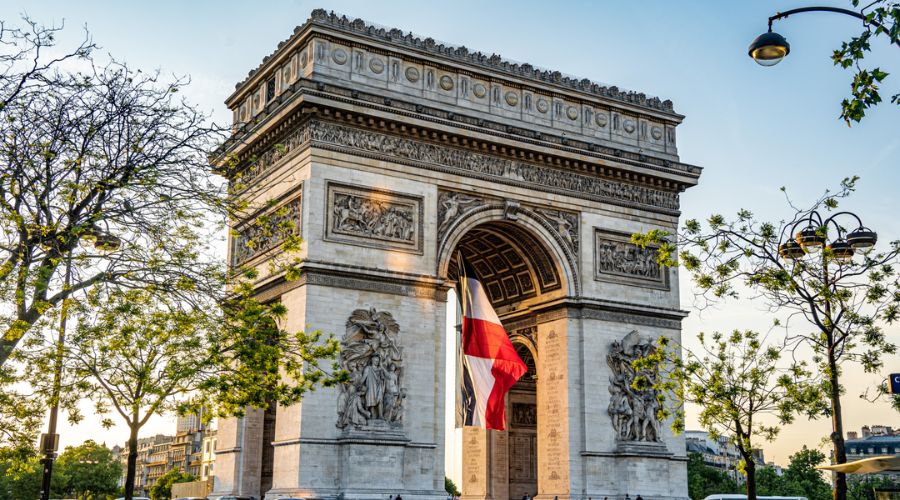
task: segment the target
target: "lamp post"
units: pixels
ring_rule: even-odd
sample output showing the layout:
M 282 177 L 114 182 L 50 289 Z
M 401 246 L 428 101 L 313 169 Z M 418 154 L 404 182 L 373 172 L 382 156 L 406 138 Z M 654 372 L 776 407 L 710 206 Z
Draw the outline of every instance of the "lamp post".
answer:
M 786 260 L 796 260 L 804 258 L 807 254 L 816 254 L 826 248 L 831 260 L 842 262 L 850 261 L 858 250 L 864 251 L 874 246 L 877 241 L 877 233 L 864 226 L 860 218 L 855 214 L 846 211 L 836 213 L 824 219 L 819 212 L 814 210 L 805 217 L 797 221 L 791 228 L 788 240 L 778 246 L 779 255 Z M 836 218 L 845 216 L 852 219 L 858 224 L 855 229 L 849 232 L 837 222 Z M 827 237 L 829 227 L 833 227 L 836 231 L 837 238 L 829 242 Z M 799 230 L 800 226 L 806 226 Z
M 826 292 L 825 296 L 838 294 L 834 289 L 844 266 L 850 264 L 856 252 L 868 252 L 877 242 L 877 233 L 866 227 L 857 215 L 848 211 L 839 212 L 825 218 L 817 211 L 813 210 L 793 224 L 786 240 L 783 233 L 778 248 L 778 255 L 785 260 L 800 264 L 808 256 L 814 256 L 810 267 L 821 265 L 821 285 Z M 843 441 L 844 432 L 840 396 L 833 388 L 838 387 L 837 378 L 838 365 L 833 352 L 834 344 L 832 334 L 821 327 L 827 346 L 827 355 L 828 371 L 832 388 L 831 400 L 832 426 L 831 439 L 834 445 L 833 460 L 838 464 L 847 462 Z M 847 486 L 845 473 L 836 473 L 833 477 L 833 485 L 836 499 L 846 499 Z M 833 318 L 834 310 L 833 298 L 821 299 L 825 318 Z M 854 223 L 853 230 L 847 231 L 837 220 L 844 219 Z M 829 267 L 832 263 L 841 266 L 834 275 L 830 274 Z M 833 239 L 828 228 L 834 228 Z M 821 258 L 820 263 L 813 260 Z M 839 318 L 843 311 L 838 314 Z
M 58 448 L 59 436 L 56 432 L 61 388 L 61 382 L 65 337 L 69 300 L 67 296 L 62 300 L 55 359 L 52 390 L 50 401 L 50 410 L 47 433 L 42 435 L 40 441 L 40 449 L 44 456 L 41 460 L 42 470 L 42 484 L 40 494 L 40 500 L 49 500 L 50 494 L 53 464 Z M 95 248 L 103 252 L 111 252 L 117 250 L 121 245 L 121 240 L 117 237 L 93 227 L 82 238 L 92 240 Z M 71 248 L 66 254 L 66 265 L 64 277 L 63 290 L 70 288 L 72 251 Z M 89 234 L 92 238 L 85 238 Z
M 866 23 L 883 29 L 881 24 L 876 21 L 868 19 L 863 13 L 841 8 L 821 6 L 814 6 L 794 9 L 778 13 L 768 18 L 768 31 L 758 36 L 750 45 L 747 54 L 762 66 L 774 66 L 790 53 L 790 46 L 785 38 L 781 35 L 772 31 L 772 25 L 775 20 L 784 19 L 791 15 L 806 12 L 829 12 L 847 15 L 861 20 Z M 900 40 L 895 43 L 900 48 Z

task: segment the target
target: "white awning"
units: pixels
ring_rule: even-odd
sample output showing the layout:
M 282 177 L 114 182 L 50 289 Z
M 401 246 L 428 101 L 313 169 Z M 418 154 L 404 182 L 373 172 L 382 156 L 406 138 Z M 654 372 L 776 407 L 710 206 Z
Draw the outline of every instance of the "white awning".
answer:
M 887 456 L 883 456 L 868 458 L 840 464 L 820 466 L 816 469 L 852 474 L 866 474 L 888 472 L 900 472 L 900 455 Z

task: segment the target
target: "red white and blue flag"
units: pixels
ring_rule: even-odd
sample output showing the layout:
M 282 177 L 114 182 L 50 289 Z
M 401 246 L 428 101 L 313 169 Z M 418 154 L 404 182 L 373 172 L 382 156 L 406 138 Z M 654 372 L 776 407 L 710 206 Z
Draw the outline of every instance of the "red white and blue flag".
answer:
M 459 412 L 462 425 L 498 430 L 505 430 L 505 395 L 518 379 L 526 373 L 527 367 L 518 355 L 489 300 L 484 287 L 460 252 L 457 257 L 459 268 L 459 278 L 457 290 L 462 310 L 461 347 L 461 397 Z

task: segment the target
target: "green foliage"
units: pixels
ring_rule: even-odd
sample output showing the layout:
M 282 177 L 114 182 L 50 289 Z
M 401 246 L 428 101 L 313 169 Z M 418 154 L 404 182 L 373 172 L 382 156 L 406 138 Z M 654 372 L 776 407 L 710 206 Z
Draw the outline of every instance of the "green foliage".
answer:
M 25 18 L 26 29 L 20 31 L 5 24 L 0 36 L 0 155 L 0 305 L 0 367 L 29 335 L 39 337 L 65 299 L 78 299 L 99 286 L 142 288 L 191 302 L 199 296 L 218 296 L 223 288 L 224 273 L 210 242 L 216 240 L 229 206 L 225 185 L 210 171 L 207 153 L 224 138 L 225 130 L 210 124 L 207 115 L 175 95 L 189 80 L 164 81 L 158 74 L 133 70 L 124 63 L 93 60 L 89 41 L 69 54 L 61 50 L 59 59 L 47 55 L 59 28 L 43 28 Z M 85 72 L 75 72 L 59 65 L 68 58 L 82 58 Z M 73 272 L 65 273 L 70 262 Z
M 836 213 L 840 204 L 854 192 L 858 176 L 843 179 L 837 192 L 828 191 L 808 209 L 798 209 L 788 200 L 794 216 L 777 224 L 757 220 L 750 211 L 742 210 L 732 219 L 713 214 L 705 225 L 692 220 L 677 235 L 678 251 L 695 285 L 695 304 L 701 309 L 724 300 L 746 297 L 762 304 L 777 316 L 776 327 L 783 329 L 782 346 L 798 359 L 809 358 L 813 361 L 807 368 L 820 385 L 796 396 L 797 409 L 805 406 L 807 417 L 830 416 L 837 431 L 832 436 L 836 462 L 841 463 L 846 457 L 842 434 L 842 414 L 837 411 L 844 389 L 841 383 L 842 367 L 849 363 L 856 363 L 869 373 L 879 372 L 883 366 L 883 358 L 897 352 L 897 347 L 885 334 L 884 329 L 900 318 L 900 276 L 897 271 L 900 242 L 896 241 L 862 252 L 858 250 L 852 260 L 842 262 L 828 249 L 793 260 L 783 259 L 779 253 L 779 245 L 792 240 L 793 232 L 805 228 L 810 217 L 821 217 L 822 222 L 814 224 L 816 232 L 832 240 L 837 238 L 835 225 L 824 226 L 824 220 Z M 631 237 L 642 245 L 656 245 L 662 242 L 660 234 L 650 231 Z M 843 232 L 855 230 L 858 223 L 850 216 L 842 215 L 834 219 L 834 223 L 848 225 Z M 827 407 L 812 406 L 817 394 L 821 394 L 829 400 Z M 837 474 L 837 488 L 843 490 L 845 474 Z
M 832 490 L 830 484 L 826 482 L 822 473 L 815 468 L 825 462 L 826 456 L 821 452 L 804 446 L 801 450 L 791 456 L 789 466 L 784 472 L 783 478 L 787 494 L 804 496 L 811 500 L 827 500 L 832 498 Z
M 690 498 L 694 500 L 701 500 L 710 495 L 717 494 L 740 493 L 741 489 L 734 480 L 721 470 L 707 465 L 703 461 L 702 455 L 697 453 L 688 453 L 688 460 L 687 468 L 688 476 L 688 490 Z
M 149 493 L 152 500 L 171 500 L 171 490 L 173 484 L 195 481 L 197 478 L 191 474 L 182 472 L 177 469 L 173 469 L 158 478 L 155 484 L 150 487 Z
M 0 500 L 16 500 L 28 498 L 38 498 L 41 486 L 42 467 L 34 450 L 29 448 L 0 448 Z M 61 490 L 53 487 L 53 492 Z
M 121 466 L 110 450 L 89 440 L 79 446 L 67 447 L 55 462 L 51 482 L 51 497 L 106 498 L 106 494 L 116 494 L 118 480 L 121 476 Z M 33 448 L 0 448 L 0 500 L 16 500 L 38 498 L 42 481 L 42 467 L 39 457 Z
M 65 486 L 65 496 L 96 498 L 96 495 L 113 494 L 117 492 L 119 480 L 122 474 L 121 464 L 108 448 L 97 444 L 91 439 L 78 446 L 66 448 L 58 459 L 54 467 L 54 476 L 61 473 Z
M 848 499 L 853 500 L 875 500 L 874 490 L 879 489 L 900 489 L 900 480 L 893 479 L 889 477 L 874 475 L 865 475 L 852 478 L 849 482 L 848 495 Z
M 881 102 L 880 87 L 889 74 L 878 67 L 870 69 L 863 68 L 861 65 L 867 53 L 871 51 L 870 41 L 874 38 L 883 37 L 887 43 L 900 47 L 900 3 L 890 0 L 879 0 L 867 4 L 862 12 L 866 19 L 863 33 L 842 43 L 841 48 L 833 51 L 832 58 L 835 65 L 845 69 L 852 69 L 856 71 L 852 80 L 850 96 L 842 101 L 841 117 L 850 125 L 851 121 L 858 122 L 864 117 L 867 110 Z M 900 105 L 900 93 L 891 96 L 891 103 Z M 853 7 L 859 8 L 860 0 L 852 0 Z
M 711 335 L 698 334 L 703 351 L 698 354 L 674 344 L 664 337 L 660 339 L 657 347 L 650 355 L 635 362 L 637 372 L 648 369 L 661 373 L 654 385 L 661 403 L 660 418 L 671 418 L 673 431 L 680 432 L 684 427 L 684 404 L 689 403 L 699 406 L 698 423 L 714 437 L 724 435 L 736 446 L 741 456 L 739 468 L 747 478 L 747 496 L 753 499 L 756 465 L 751 451 L 759 446 L 754 441 L 759 438 L 773 440 L 780 429 L 776 426 L 763 424 L 760 417 L 767 414 L 776 416 L 780 424 L 791 423 L 797 413 L 816 414 L 822 411 L 822 395 L 817 385 L 809 383 L 810 374 L 803 362 L 795 362 L 787 366 L 780 366 L 781 348 L 766 344 L 757 332 L 735 330 L 729 334 L 716 332 Z
M 445 476 L 445 490 L 449 495 L 454 496 L 460 496 L 461 494 L 454 482 L 448 477 Z

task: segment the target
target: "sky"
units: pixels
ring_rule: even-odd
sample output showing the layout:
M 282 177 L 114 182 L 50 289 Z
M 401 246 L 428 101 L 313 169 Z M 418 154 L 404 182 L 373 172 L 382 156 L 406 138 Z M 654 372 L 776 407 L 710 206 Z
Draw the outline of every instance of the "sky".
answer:
M 900 175 L 900 108 L 886 103 L 871 111 L 862 123 L 849 127 L 837 117 L 853 74 L 832 65 L 830 52 L 861 29 L 859 20 L 828 13 L 801 14 L 776 22 L 775 29 L 791 42 L 791 54 L 779 65 L 763 69 L 746 56 L 748 43 L 766 28 L 766 19 L 775 12 L 807 4 L 795 1 L 734 2 L 649 0 L 638 2 L 588 1 L 457 1 L 449 3 L 401 1 L 292 1 L 240 2 L 217 0 L 124 2 L 108 1 L 7 1 L 0 3 L 0 19 L 13 22 L 22 12 L 45 24 L 65 22 L 67 28 L 60 40 L 62 48 L 75 43 L 85 25 L 104 52 L 143 70 L 159 69 L 165 75 L 190 75 L 193 84 L 183 94 L 224 123 L 231 117 L 223 103 L 237 83 L 318 7 L 519 61 L 674 101 L 675 110 L 687 117 L 677 131 L 680 160 L 704 168 L 699 185 L 682 194 L 682 216 L 704 218 L 712 212 L 731 214 L 747 207 L 762 218 L 776 221 L 790 214 L 780 187 L 785 186 L 796 204 L 805 206 L 846 176 L 860 175 L 857 193 L 843 204 L 857 214 L 886 241 L 900 239 L 896 192 Z M 684 320 L 683 333 L 689 344 L 697 332 L 741 328 L 767 329 L 771 320 L 757 304 L 727 303 Z M 846 375 L 845 431 L 876 423 L 900 427 L 900 415 L 883 404 L 868 404 L 856 397 L 879 379 L 850 367 Z M 767 459 L 783 464 L 803 445 L 818 447 L 831 430 L 829 420 L 788 425 L 774 442 L 764 444 Z M 900 50 L 876 39 L 866 63 L 892 73 L 882 94 L 900 93 Z M 128 433 L 121 427 L 105 432 L 91 419 L 75 428 L 60 428 L 62 445 L 75 444 L 88 437 L 111 444 L 124 441 Z M 149 424 L 144 434 L 174 431 L 172 419 L 159 418 Z M 682 280 L 682 307 L 692 311 L 690 284 Z M 887 357 L 884 373 L 900 371 L 900 356 Z M 822 0 L 816 3 L 848 8 L 849 2 Z M 890 339 L 900 344 L 900 328 L 890 328 Z

